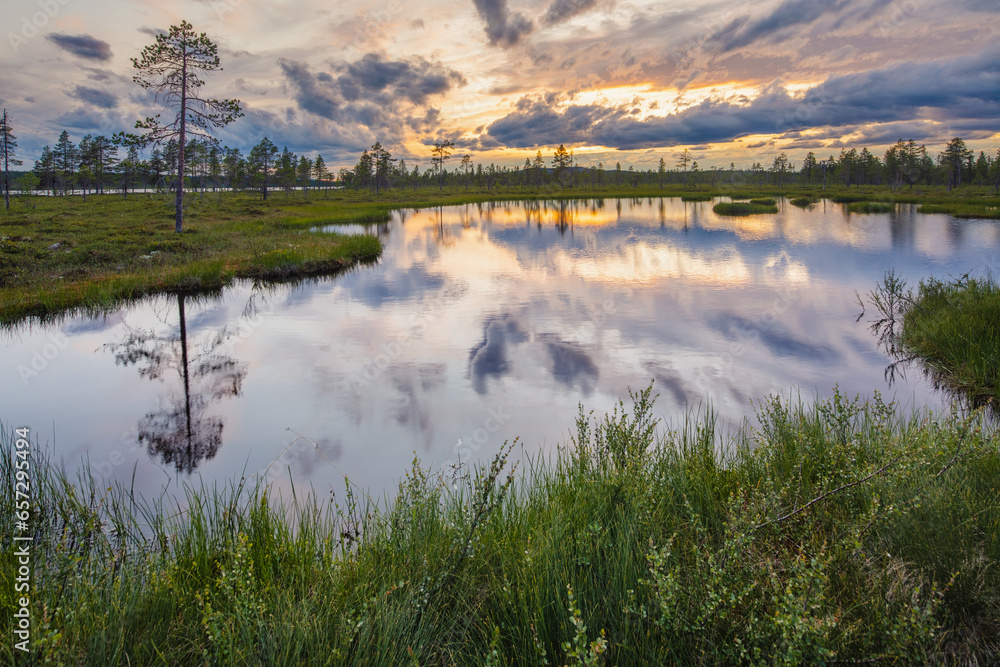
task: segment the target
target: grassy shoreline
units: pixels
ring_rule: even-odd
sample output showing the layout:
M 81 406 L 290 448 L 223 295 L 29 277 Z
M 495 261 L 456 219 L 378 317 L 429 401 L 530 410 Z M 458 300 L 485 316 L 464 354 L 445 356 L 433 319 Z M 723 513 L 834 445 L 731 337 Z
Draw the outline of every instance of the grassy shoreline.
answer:
M 950 281 L 929 278 L 921 281 L 914 292 L 891 271 L 869 296 L 869 300 L 881 316 L 872 327 L 880 336 L 883 347 L 900 362 L 919 360 L 937 385 L 947 387 L 968 398 L 973 405 L 990 405 L 995 410 L 1000 409 L 1000 287 L 993 278 L 972 278 L 967 276 Z
M 550 460 L 532 459 L 524 470 L 512 470 L 502 452 L 490 466 L 436 475 L 414 463 L 391 504 L 374 506 L 349 493 L 325 500 L 300 497 L 284 508 L 267 501 L 267 490 L 235 482 L 229 489 L 188 490 L 184 508 L 136 499 L 128 488 L 83 476 L 72 481 L 39 455 L 32 463 L 33 649 L 38 660 L 76 664 L 599 665 L 687 664 L 992 663 L 1000 653 L 1000 509 L 995 482 L 1000 471 L 1000 440 L 995 427 L 977 415 L 906 414 L 877 395 L 866 401 L 839 395 L 809 407 L 772 397 L 759 403 L 759 427 L 720 438 L 710 414 L 669 432 L 651 416 L 653 399 L 648 389 L 600 420 L 581 412 L 573 445 Z M 2 561 L 3 631 L 11 636 L 14 559 Z M 0 492 L 3 534 L 15 535 L 12 485 Z M 12 451 L 11 433 L 4 430 L 2 445 Z M 3 457 L 4 474 L 12 478 L 11 460 Z
M 714 197 L 758 200 L 769 197 L 810 198 L 825 197 L 845 202 L 874 201 L 924 204 L 921 210 L 971 217 L 1000 217 L 1000 199 L 990 196 L 987 188 L 971 189 L 959 195 L 942 191 L 895 193 L 879 188 L 822 191 L 817 188 L 718 188 L 703 190 L 609 187 L 589 188 L 533 187 L 497 188 L 489 193 L 451 186 L 443 191 L 392 189 L 376 197 L 372 193 L 334 190 L 272 194 L 267 203 L 249 193 L 192 193 L 186 217 L 187 232 L 174 234 L 169 200 L 162 195 L 140 195 L 124 200 L 118 195 L 82 197 L 38 197 L 16 200 L 10 211 L 0 212 L 0 324 L 7 325 L 27 317 L 43 319 L 77 309 L 107 309 L 157 292 L 218 290 L 237 278 L 276 279 L 333 274 L 360 263 L 375 261 L 382 250 L 376 238 L 367 237 L 339 238 L 331 234 L 309 233 L 311 227 L 341 223 L 387 221 L 393 210 L 497 201 L 564 200 L 619 197 L 630 198 L 677 196 L 690 200 L 710 201 Z M 770 207 L 752 212 L 776 212 Z

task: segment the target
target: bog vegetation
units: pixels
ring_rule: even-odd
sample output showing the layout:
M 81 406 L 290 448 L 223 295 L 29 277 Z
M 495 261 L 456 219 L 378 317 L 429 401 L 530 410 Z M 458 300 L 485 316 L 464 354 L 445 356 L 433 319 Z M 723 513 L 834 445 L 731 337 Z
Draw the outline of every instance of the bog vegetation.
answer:
M 33 606 L 37 659 L 65 664 L 626 665 L 671 664 L 989 664 L 1000 651 L 1000 508 L 995 481 L 1000 473 L 1000 441 L 994 426 L 978 414 L 908 414 L 893 404 L 835 395 L 810 407 L 772 396 L 759 403 L 759 426 L 724 435 L 716 432 L 710 413 L 669 431 L 655 417 L 649 388 L 601 419 L 581 412 L 572 444 L 550 459 L 522 455 L 515 465 L 508 445 L 489 466 L 432 473 L 414 462 L 392 502 L 373 502 L 351 488 L 325 498 L 297 495 L 279 504 L 250 479 L 224 489 L 189 488 L 183 500 L 143 501 L 128 487 L 82 475 L 71 479 L 49 460 L 39 456 L 33 463 Z M 12 485 L 0 490 L 0 524 L 6 535 L 14 531 Z M 14 559 L 3 559 L 3 580 L 11 582 Z M 3 631 L 10 636 L 11 615 L 3 615 Z M 9 479 L 11 462 L 5 455 L 1 465 Z
M 987 404 L 995 409 L 1000 407 L 1000 288 L 992 277 L 978 278 L 967 276 L 948 281 L 932 278 L 921 280 L 915 291 L 893 272 L 889 272 L 867 299 L 879 315 L 871 324 L 882 345 L 896 360 L 893 369 L 917 360 L 937 384 L 958 391 L 976 406 Z

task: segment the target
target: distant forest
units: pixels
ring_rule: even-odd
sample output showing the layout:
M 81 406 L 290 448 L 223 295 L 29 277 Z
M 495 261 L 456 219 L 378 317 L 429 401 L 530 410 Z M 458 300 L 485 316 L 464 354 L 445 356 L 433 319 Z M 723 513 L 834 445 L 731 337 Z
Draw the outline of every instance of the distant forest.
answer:
M 898 189 L 927 185 L 954 188 L 966 185 L 991 186 L 1000 192 L 1000 150 L 994 155 L 969 150 L 963 139 L 955 137 L 938 156 L 931 156 L 924 145 L 900 140 L 880 157 L 866 149 L 842 149 L 839 155 L 822 158 L 811 152 L 796 166 L 784 152 L 768 162 L 755 162 L 750 168 L 724 167 L 701 168 L 688 149 L 661 158 L 656 169 L 637 169 L 633 166 L 595 164 L 583 165 L 562 145 L 546 158 L 540 149 L 534 157 L 515 167 L 476 163 L 470 155 L 455 155 L 450 141 L 433 145 L 430 168 L 423 170 L 394 157 L 378 143 L 362 153 L 355 167 L 332 174 L 321 154 L 312 159 L 278 147 L 266 137 L 246 152 L 201 139 L 185 143 L 186 187 L 199 190 L 229 190 L 257 192 L 266 199 L 269 191 L 337 187 L 378 192 L 392 188 L 456 187 L 480 191 L 516 187 L 634 188 L 665 187 L 723 187 L 882 186 Z M 118 192 L 122 194 L 149 189 L 174 189 L 178 144 L 173 139 L 143 155 L 142 145 L 125 133 L 112 137 L 85 135 L 76 144 L 64 130 L 52 146 L 45 146 L 32 171 L 10 172 L 10 189 L 26 195 L 39 191 L 50 194 Z

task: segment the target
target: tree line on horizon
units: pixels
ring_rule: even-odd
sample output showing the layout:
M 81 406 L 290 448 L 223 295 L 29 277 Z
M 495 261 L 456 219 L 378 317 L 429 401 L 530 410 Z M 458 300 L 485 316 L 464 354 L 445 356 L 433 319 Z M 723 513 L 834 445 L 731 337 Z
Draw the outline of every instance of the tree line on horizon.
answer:
M 337 187 L 377 193 L 392 188 L 456 187 L 481 190 L 516 187 L 636 187 L 677 186 L 692 187 L 730 185 L 757 187 L 814 186 L 884 186 L 894 189 L 919 186 L 991 185 L 1000 192 L 1000 150 L 994 155 L 969 150 L 963 139 L 955 137 L 936 158 L 914 141 L 898 141 L 880 157 L 867 149 L 842 149 L 839 155 L 820 158 L 810 151 L 797 168 L 784 152 L 766 164 L 759 161 L 747 169 L 734 166 L 702 168 L 686 149 L 671 156 L 672 164 L 662 157 L 656 169 L 625 168 L 620 161 L 607 168 L 603 162 L 584 166 L 561 144 L 547 161 L 540 149 L 521 166 L 475 163 L 470 155 L 453 156 L 451 142 L 435 143 L 428 170 L 395 158 L 378 142 L 363 152 L 352 169 L 342 168 L 334 175 L 321 153 L 314 158 L 280 149 L 266 136 L 245 153 L 207 138 L 188 139 L 184 149 L 185 186 L 198 190 L 229 190 L 257 192 L 266 200 L 270 191 Z M 150 189 L 176 190 L 174 176 L 180 152 L 176 137 L 142 155 L 142 144 L 123 132 L 110 137 L 86 134 L 75 144 L 64 130 L 52 146 L 46 145 L 31 171 L 16 173 L 10 167 L 19 165 L 9 113 L 0 117 L 0 158 L 3 162 L 5 197 L 13 189 L 25 194 L 41 190 L 53 195 L 72 193 L 101 194 L 112 190 L 124 195 Z M 453 169 L 446 168 L 450 157 L 459 158 Z

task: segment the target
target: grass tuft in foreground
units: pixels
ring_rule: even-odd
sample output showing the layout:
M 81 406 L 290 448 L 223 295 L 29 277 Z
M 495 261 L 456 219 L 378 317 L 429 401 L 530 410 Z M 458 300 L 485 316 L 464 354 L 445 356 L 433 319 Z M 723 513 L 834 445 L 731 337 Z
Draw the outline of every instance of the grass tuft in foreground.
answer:
M 671 664 L 994 663 L 1000 653 L 1000 510 L 996 486 L 1000 465 L 998 433 L 979 416 L 902 414 L 895 405 L 835 396 L 810 407 L 772 397 L 759 404 L 759 427 L 720 438 L 710 414 L 669 432 L 653 416 L 653 398 L 647 388 L 600 420 L 580 411 L 573 445 L 550 460 L 522 456 L 524 467 L 509 469 L 506 448 L 487 466 L 435 475 L 414 463 L 389 506 L 363 500 L 353 493 L 326 500 L 299 497 L 282 506 L 242 480 L 225 489 L 189 489 L 182 501 L 138 499 L 128 487 L 98 481 L 85 473 L 73 481 L 43 457 L 32 459 L 33 649 L 38 660 L 72 664 L 615 665 Z M 0 490 L 0 530 L 15 535 L 13 485 Z M 3 607 L 12 608 L 14 558 L 1 564 Z M 6 612 L 1 630 L 11 637 L 11 613 Z M 12 460 L 3 456 L 3 474 L 12 479 Z
M 718 203 L 713 207 L 713 211 L 718 215 L 733 216 L 747 216 L 759 214 L 773 214 L 778 213 L 778 209 L 773 203 L 769 205 L 761 204 L 757 204 L 750 202 L 732 202 L 728 203 Z

